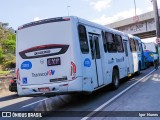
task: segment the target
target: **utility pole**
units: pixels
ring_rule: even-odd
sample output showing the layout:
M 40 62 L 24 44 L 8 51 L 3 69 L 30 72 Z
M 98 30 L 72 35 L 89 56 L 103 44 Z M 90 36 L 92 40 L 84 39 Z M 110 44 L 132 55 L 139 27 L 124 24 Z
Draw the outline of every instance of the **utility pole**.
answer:
M 69 7 L 71 6 L 67 6 L 67 7 L 68 17 L 69 15 Z
M 134 0 L 134 4 L 135 10 L 135 17 L 137 15 L 136 12 L 136 1 Z
M 158 9 L 157 0 L 153 0 L 150 2 L 153 2 L 153 9 L 155 16 L 156 32 L 156 41 L 158 45 L 158 49 L 159 59 L 159 63 L 160 61 L 160 25 L 159 16 Z
M 71 6 L 69 4 L 69 0 L 67 0 L 67 12 L 69 17 L 70 14 L 69 9 Z
M 159 38 L 160 38 L 160 24 L 158 11 L 157 0 L 152 0 L 153 4 L 153 8 L 155 16 L 156 30 L 156 37 Z

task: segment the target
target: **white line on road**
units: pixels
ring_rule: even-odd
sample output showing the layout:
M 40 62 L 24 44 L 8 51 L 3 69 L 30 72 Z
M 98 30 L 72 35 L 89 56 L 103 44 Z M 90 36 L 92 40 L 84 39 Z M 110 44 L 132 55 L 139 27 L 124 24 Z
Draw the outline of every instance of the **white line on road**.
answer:
M 18 97 L 14 99 L 7 100 L 0 102 L 0 109 L 4 107 L 10 106 L 14 104 L 16 104 L 20 102 L 22 102 L 26 100 L 32 99 L 32 97 L 20 97 L 16 96 Z
M 127 91 L 137 84 L 145 78 L 147 77 L 155 71 L 155 69 L 153 70 L 149 73 L 134 83 L 125 89 L 115 96 L 100 106 L 92 112 L 85 117 L 84 117 L 80 120 L 86 120 L 90 117 L 94 115 L 95 113 L 99 111 L 106 106 L 119 97 Z
M 43 101 L 49 99 L 47 98 L 40 100 L 29 104 L 21 107 L 22 108 L 24 108 L 32 105 Z

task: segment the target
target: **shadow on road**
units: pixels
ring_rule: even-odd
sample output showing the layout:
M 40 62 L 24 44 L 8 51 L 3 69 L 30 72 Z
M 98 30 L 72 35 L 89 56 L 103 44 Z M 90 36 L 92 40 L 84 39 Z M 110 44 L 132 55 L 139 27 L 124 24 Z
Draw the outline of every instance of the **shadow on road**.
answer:
M 10 95 L 3 97 L 0 98 L 0 102 L 9 100 L 16 99 L 19 97 L 18 94 L 15 93 L 15 94 Z

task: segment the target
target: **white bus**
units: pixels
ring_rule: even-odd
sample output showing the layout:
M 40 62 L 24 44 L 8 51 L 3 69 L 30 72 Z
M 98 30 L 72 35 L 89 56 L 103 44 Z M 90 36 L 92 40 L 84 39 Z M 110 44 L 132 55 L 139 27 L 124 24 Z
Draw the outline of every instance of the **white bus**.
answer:
M 141 39 L 139 37 L 131 35 L 127 35 L 129 36 L 130 45 L 130 49 L 132 52 L 133 58 L 137 58 L 135 59 L 134 60 L 134 66 L 136 72 L 137 70 L 137 66 L 138 68 L 138 73 L 140 73 L 140 70 L 145 69 L 144 55 L 143 51 L 144 52 L 143 50 L 142 43 Z
M 17 80 L 18 94 L 21 96 L 49 96 L 61 94 L 67 94 L 72 93 L 85 92 L 90 93 L 111 83 L 114 89 L 118 88 L 120 79 L 125 77 L 138 71 L 138 57 L 134 57 L 134 56 L 130 48 L 129 37 L 127 34 L 99 25 L 77 17 L 63 17 L 47 19 L 29 23 L 21 26 L 17 29 L 16 54 Z

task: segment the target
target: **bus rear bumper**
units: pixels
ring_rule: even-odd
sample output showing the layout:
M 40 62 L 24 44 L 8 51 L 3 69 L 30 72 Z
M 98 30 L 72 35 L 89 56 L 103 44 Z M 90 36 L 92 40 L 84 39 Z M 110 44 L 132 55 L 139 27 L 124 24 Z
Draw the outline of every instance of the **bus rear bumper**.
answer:
M 19 96 L 25 96 L 34 97 L 38 96 L 36 97 L 41 96 L 50 96 L 61 95 L 68 94 L 83 93 L 90 93 L 90 91 L 86 91 L 85 89 L 85 92 L 82 88 L 82 85 L 80 85 L 81 81 L 81 78 L 77 79 L 72 81 L 71 80 L 69 81 L 57 83 L 49 84 L 43 84 L 43 86 L 41 85 L 36 85 L 24 86 L 20 86 L 20 89 L 17 90 L 19 90 L 18 92 Z M 46 88 L 49 90 L 47 91 L 41 91 L 39 90 L 44 88 Z
M 68 92 L 55 92 L 41 93 L 27 94 L 23 95 L 25 94 L 21 95 L 18 96 L 22 97 L 43 97 L 41 96 L 46 97 L 53 97 L 57 95 L 63 95 L 76 94 L 90 94 L 93 92 L 85 91 L 70 91 Z

